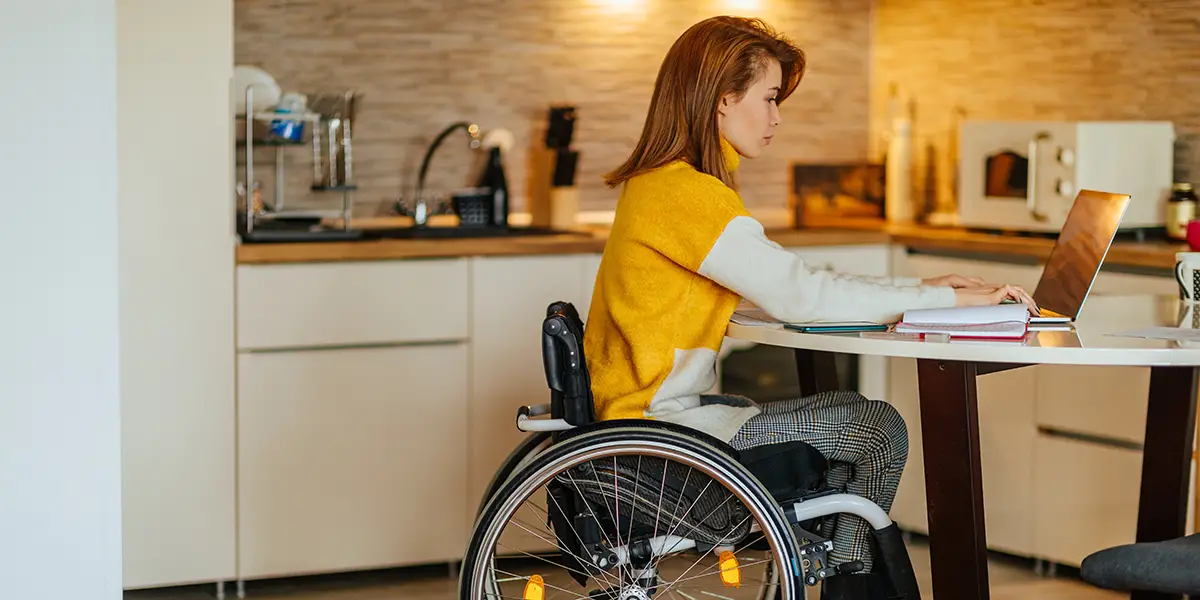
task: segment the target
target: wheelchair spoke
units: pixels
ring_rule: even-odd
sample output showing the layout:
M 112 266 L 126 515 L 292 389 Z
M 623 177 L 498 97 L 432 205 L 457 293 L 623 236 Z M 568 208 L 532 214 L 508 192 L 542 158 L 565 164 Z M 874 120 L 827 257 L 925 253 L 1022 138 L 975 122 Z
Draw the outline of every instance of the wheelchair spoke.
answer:
M 620 534 L 620 513 L 619 504 L 621 496 L 621 491 L 618 480 L 618 472 L 617 455 L 612 456 L 613 466 L 613 491 L 615 514 L 613 524 L 618 546 L 623 546 Z M 632 579 L 632 565 L 629 570 Z M 633 518 L 631 514 L 630 519 L 632 527 Z M 636 487 L 636 478 L 634 484 Z M 597 484 L 599 482 L 597 476 Z M 636 497 L 634 501 L 636 505 Z
M 571 531 L 575 538 L 579 543 L 581 548 L 586 546 L 577 530 L 572 523 L 570 527 Z M 610 586 L 614 584 L 606 571 L 600 571 L 599 576 L 603 578 L 604 584 Z M 554 503 L 560 513 L 567 514 L 553 494 L 546 494 Z M 569 553 L 582 563 L 587 564 L 591 564 L 590 558 L 586 560 L 572 553 Z M 552 546 L 557 546 L 557 543 L 551 543 Z M 598 519 L 596 524 L 599 526 Z M 576 486 L 577 491 L 578 493 L 578 486 Z M 547 517 L 549 516 L 547 512 Z
M 544 583 L 545 587 L 551 589 L 569 594 L 574 598 L 586 600 L 590 600 L 588 596 L 579 594 L 570 590 L 553 585 L 549 583 Z M 522 576 L 495 568 L 494 571 L 508 576 L 514 577 L 520 580 L 528 581 L 531 578 L 527 576 Z
M 632 540 L 633 531 L 633 527 L 635 520 L 631 514 L 630 522 L 626 538 L 628 540 Z M 638 463 L 637 470 L 634 481 L 640 481 L 640 477 L 642 461 L 642 456 L 638 454 Z M 636 497 L 635 500 L 635 505 L 634 509 L 636 510 Z
M 604 536 L 605 541 L 611 549 L 613 547 L 612 540 L 605 531 L 604 524 L 600 523 L 600 517 L 596 516 L 594 510 L 587 510 L 592 513 L 592 517 L 596 524 L 596 528 L 600 529 L 600 535 Z M 575 480 L 575 476 L 571 474 L 570 470 L 565 470 L 566 475 L 571 481 L 571 485 L 575 485 L 575 492 L 579 494 L 581 498 L 586 498 L 580 488 L 580 484 Z M 612 518 L 614 526 L 617 530 L 617 535 L 620 536 L 620 527 L 617 523 L 617 518 L 613 516 L 612 511 L 607 502 L 601 502 L 608 513 L 608 518 Z M 596 487 L 603 491 L 605 486 L 600 483 L 600 475 L 596 474 L 595 467 L 592 467 L 592 474 L 596 482 Z M 625 576 L 625 571 L 622 570 L 622 566 L 617 565 L 617 581 L 623 581 Z M 634 571 L 628 569 L 629 578 L 634 578 Z M 613 494 L 619 494 L 619 491 L 613 490 Z
M 663 476 L 660 488 L 660 494 L 653 532 L 653 535 L 658 535 L 659 516 L 660 518 L 665 489 L 666 477 L 666 470 L 664 467 Z M 684 481 L 682 489 L 687 489 L 687 485 L 693 470 L 689 465 L 689 469 Z M 682 495 L 677 503 L 676 511 L 678 508 L 678 504 L 680 504 L 682 500 Z
M 680 583 L 697 580 L 715 575 L 719 575 L 722 572 L 719 566 L 715 568 L 701 573 L 684 578 L 682 577 L 668 584 L 668 590 L 673 588 Z M 750 562 L 744 565 L 739 565 L 739 568 L 751 567 L 756 565 L 775 562 L 771 559 L 764 559 L 758 561 Z
M 697 494 L 695 499 L 690 507 L 683 513 L 676 515 L 677 520 L 671 530 L 667 535 L 669 536 L 674 535 L 679 526 L 685 521 L 684 515 L 690 514 L 715 480 L 709 479 L 702 490 Z M 663 557 L 670 555 L 673 551 L 675 546 L 671 546 L 673 548 L 665 550 L 663 554 L 655 561 L 654 566 L 656 568 Z M 680 501 L 677 505 L 676 512 L 678 512 L 678 506 L 682 502 L 683 494 L 681 493 L 679 497 Z M 665 478 L 665 468 L 664 470 L 664 480 Z
M 707 556 L 711 556 L 708 554 L 701 554 L 697 560 L 680 575 L 681 578 L 686 575 Z M 732 529 L 735 530 L 752 517 L 748 513 L 747 516 Z M 672 584 L 668 585 L 667 590 L 670 590 L 673 585 L 680 582 L 680 579 L 676 579 Z M 721 541 L 725 541 L 723 537 Z M 718 574 L 720 571 L 718 568 Z
M 544 558 L 508 545 L 497 542 L 497 546 L 506 548 L 515 551 L 520 554 L 551 564 L 570 572 L 590 577 L 590 574 L 582 572 L 578 570 L 569 568 L 565 565 L 559 564 Z M 518 526 L 539 538 L 543 542 L 552 545 L 556 545 L 553 541 L 546 539 L 527 529 L 518 522 Z M 578 560 L 585 562 L 582 558 L 572 553 L 567 554 Z

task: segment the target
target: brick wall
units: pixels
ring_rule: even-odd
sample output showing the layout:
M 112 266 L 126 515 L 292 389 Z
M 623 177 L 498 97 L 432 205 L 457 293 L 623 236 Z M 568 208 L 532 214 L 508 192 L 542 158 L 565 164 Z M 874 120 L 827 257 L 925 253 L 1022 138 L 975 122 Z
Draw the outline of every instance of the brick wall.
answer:
M 871 94 L 872 157 L 885 121 L 888 84 L 895 81 L 902 94 L 914 97 L 917 116 L 914 124 L 915 154 L 921 157 L 915 173 L 926 173 L 926 152 L 932 152 L 937 173 L 933 195 L 943 205 L 953 202 L 953 162 L 948 150 L 954 111 L 960 110 L 967 119 L 1089 119 L 1174 120 L 1177 132 L 1176 175 L 1181 181 L 1200 176 L 1200 156 L 1193 153 L 1200 128 L 1200 24 L 1200 0 L 971 0 L 878 0 L 875 13 Z M 927 189 L 922 176 L 916 176 L 916 196 L 924 199 Z
M 868 83 L 870 0 L 235 0 L 235 62 L 256 65 L 270 72 L 286 91 L 359 89 L 365 96 L 355 133 L 355 167 L 360 189 L 356 202 L 358 214 L 372 214 L 412 188 L 424 149 L 442 127 L 465 118 L 486 128 L 507 128 L 515 134 L 518 146 L 507 160 L 515 210 L 524 208 L 525 149 L 538 141 L 539 127 L 551 103 L 570 103 L 578 106 L 577 146 L 581 153 L 578 177 L 584 210 L 612 210 L 618 192 L 604 186 L 600 176 L 623 161 L 639 134 L 660 60 L 674 39 L 691 24 L 713 14 L 751 14 L 764 17 L 799 43 L 809 55 L 810 73 L 795 96 L 781 107 L 785 125 L 764 158 L 743 162 L 740 188 L 748 206 L 785 206 L 787 197 L 787 165 L 794 160 L 862 160 L 868 153 Z M 466 150 L 461 132 L 442 146 L 432 165 L 429 187 L 444 190 L 469 183 L 476 156 Z M 303 149 L 286 149 L 288 205 L 337 206 L 338 198 L 308 194 L 311 154 Z M 272 150 L 256 151 L 256 175 L 270 198 Z

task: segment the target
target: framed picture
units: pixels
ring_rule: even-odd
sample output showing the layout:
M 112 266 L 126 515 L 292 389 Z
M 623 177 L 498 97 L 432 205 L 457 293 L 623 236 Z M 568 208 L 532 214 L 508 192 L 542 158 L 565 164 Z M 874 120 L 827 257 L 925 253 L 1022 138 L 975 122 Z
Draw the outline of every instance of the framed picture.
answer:
M 795 163 L 792 167 L 791 204 L 797 228 L 882 228 L 885 223 L 884 205 L 885 187 L 884 165 L 874 163 L 806 164 Z

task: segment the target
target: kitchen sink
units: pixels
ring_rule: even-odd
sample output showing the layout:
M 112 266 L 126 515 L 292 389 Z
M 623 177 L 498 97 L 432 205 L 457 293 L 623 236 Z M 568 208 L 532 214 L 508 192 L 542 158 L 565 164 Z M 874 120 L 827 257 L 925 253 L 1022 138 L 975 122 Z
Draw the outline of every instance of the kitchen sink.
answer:
M 364 229 L 362 233 L 362 239 L 451 239 L 474 238 L 507 238 L 516 237 L 573 234 L 582 235 L 578 232 L 538 227 L 407 227 L 373 229 Z

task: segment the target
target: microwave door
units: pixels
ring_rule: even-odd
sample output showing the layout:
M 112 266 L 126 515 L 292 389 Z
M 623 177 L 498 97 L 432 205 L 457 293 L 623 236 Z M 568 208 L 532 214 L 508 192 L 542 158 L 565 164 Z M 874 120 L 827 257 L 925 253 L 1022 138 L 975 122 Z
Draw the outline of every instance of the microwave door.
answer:
M 1056 189 L 1070 186 L 1055 183 L 1070 179 L 1057 162 L 1060 148 L 1069 146 L 1070 136 L 1057 134 L 1052 127 L 1010 127 L 1007 131 L 994 128 L 977 132 L 978 138 L 969 141 L 976 145 L 977 167 L 967 174 L 967 189 L 963 199 L 968 206 L 960 207 L 964 226 L 1029 230 L 1052 230 L 1059 211 Z
M 1025 155 L 1010 149 L 1003 149 L 986 157 L 985 174 L 985 198 L 990 201 L 998 201 L 1023 202 L 1031 218 L 1039 222 L 1047 221 L 1048 217 L 1040 203 L 1038 170 L 1039 164 L 1043 157 L 1041 146 L 1051 136 L 1043 131 L 1033 136 L 1028 143 Z

